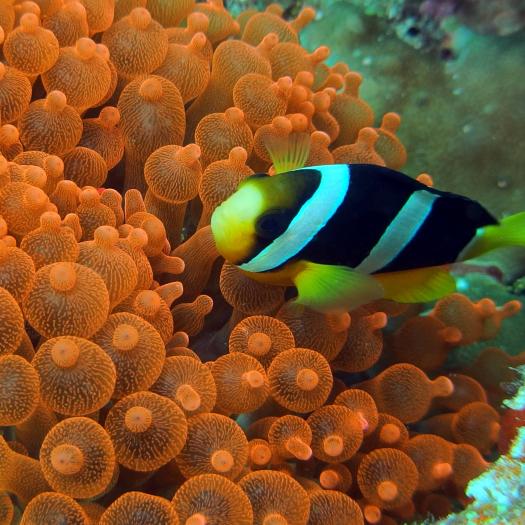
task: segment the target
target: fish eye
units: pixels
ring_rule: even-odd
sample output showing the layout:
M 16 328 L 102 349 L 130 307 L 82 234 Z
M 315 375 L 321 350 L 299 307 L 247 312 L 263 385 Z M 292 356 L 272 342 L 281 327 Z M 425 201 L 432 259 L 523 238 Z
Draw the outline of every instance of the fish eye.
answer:
M 285 232 L 291 220 L 290 213 L 285 210 L 271 210 L 262 215 L 257 221 L 256 226 L 256 233 L 261 237 L 267 239 L 273 239 Z

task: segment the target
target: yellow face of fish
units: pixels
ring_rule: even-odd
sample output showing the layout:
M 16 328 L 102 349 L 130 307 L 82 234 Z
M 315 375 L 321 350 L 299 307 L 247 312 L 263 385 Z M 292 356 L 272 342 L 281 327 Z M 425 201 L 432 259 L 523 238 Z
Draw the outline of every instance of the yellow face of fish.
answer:
M 247 179 L 241 183 L 237 191 L 215 209 L 211 219 L 211 228 L 218 251 L 230 263 L 237 264 L 248 258 L 264 244 L 270 241 L 274 234 L 263 231 L 270 215 L 280 221 L 282 228 L 275 231 L 276 237 L 289 222 L 287 212 L 293 210 L 296 205 L 298 194 L 301 184 L 297 184 L 296 178 L 289 175 L 266 176 L 262 174 L 258 174 Z
M 256 221 L 263 211 L 265 204 L 264 194 L 257 185 L 248 182 L 243 185 L 214 211 L 211 220 L 211 227 L 217 248 L 220 254 L 231 263 L 235 263 L 241 260 L 252 250 L 256 240 L 256 234 L 255 229 Z

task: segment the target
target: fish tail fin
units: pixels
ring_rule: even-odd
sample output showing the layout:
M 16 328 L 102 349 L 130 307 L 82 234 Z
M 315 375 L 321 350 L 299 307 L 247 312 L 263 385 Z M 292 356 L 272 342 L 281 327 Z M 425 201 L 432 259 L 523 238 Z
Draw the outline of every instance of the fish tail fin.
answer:
M 481 228 L 475 238 L 467 249 L 462 259 L 471 259 L 493 250 L 504 247 L 513 246 L 520 246 L 525 247 L 525 211 L 503 218 L 498 225 L 492 225 Z

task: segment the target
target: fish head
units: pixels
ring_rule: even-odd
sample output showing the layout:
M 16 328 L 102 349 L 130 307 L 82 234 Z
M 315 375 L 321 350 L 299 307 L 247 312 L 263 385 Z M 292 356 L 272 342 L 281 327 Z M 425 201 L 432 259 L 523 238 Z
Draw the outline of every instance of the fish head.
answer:
M 229 263 L 237 264 L 248 259 L 263 246 L 269 244 L 286 230 L 294 215 L 294 194 L 290 177 L 283 177 L 284 174 L 271 177 L 265 174 L 256 174 L 241 182 L 236 192 L 227 199 L 214 210 L 211 219 L 211 228 L 218 251 Z

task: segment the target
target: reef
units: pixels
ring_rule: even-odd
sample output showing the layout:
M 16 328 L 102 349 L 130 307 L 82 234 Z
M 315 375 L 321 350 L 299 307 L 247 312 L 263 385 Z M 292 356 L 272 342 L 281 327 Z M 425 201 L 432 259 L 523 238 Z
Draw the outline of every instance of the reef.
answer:
M 444 5 L 476 4 L 479 10 L 508 9 L 510 5 L 524 3 L 490 0 L 477 2 L 402 0 L 382 0 L 362 2 L 357 0 L 318 0 L 313 5 L 320 7 L 316 18 L 301 34 L 302 41 L 310 51 L 320 44 L 330 47 L 329 65 L 342 60 L 364 76 L 359 92 L 379 114 L 394 110 L 404 117 L 398 135 L 410 153 L 405 170 L 410 173 L 428 172 L 434 177 L 437 188 L 463 194 L 480 201 L 500 217 L 521 211 L 525 195 L 521 174 L 525 158 L 518 137 L 525 135 L 525 110 L 520 102 L 525 96 L 524 84 L 516 80 L 516 73 L 522 69 L 525 52 L 524 28 L 502 35 L 489 31 L 480 32 L 471 19 L 461 16 L 457 9 L 446 11 Z M 442 8 L 426 14 L 420 11 L 424 3 Z M 513 8 L 512 14 L 500 20 L 510 22 L 513 16 L 519 17 L 519 9 Z
M 307 52 L 298 35 L 316 16 L 308 6 L 288 21 L 281 6 L 245 11 L 234 18 L 221 1 L 103 0 L 6 0 L 0 4 L 0 477 L 0 524 L 81 524 L 260 525 L 391 524 L 443 517 L 454 511 L 476 512 L 469 505 L 474 498 L 486 509 L 493 493 L 477 488 L 488 479 L 513 484 L 523 456 L 523 389 L 517 368 L 525 363 L 525 352 L 509 354 L 494 341 L 509 319 L 520 317 L 521 302 L 453 294 L 430 305 L 404 305 L 382 300 L 351 312 L 326 314 L 291 307 L 289 290 L 252 281 L 217 254 L 210 228 L 211 214 L 248 175 L 272 169 L 267 142 L 309 134 L 311 146 L 306 165 L 361 162 L 403 169 L 408 152 L 397 134 L 402 118 L 391 110 L 379 115 L 360 95 L 361 75 L 340 61 L 328 66 L 330 48 L 323 45 Z M 456 354 L 473 344 L 480 345 L 476 360 L 453 359 Z M 497 504 L 506 512 L 516 501 L 509 496 Z M 515 404 L 506 408 L 501 401 L 518 392 Z M 431 186 L 433 178 L 422 172 L 417 179 Z

